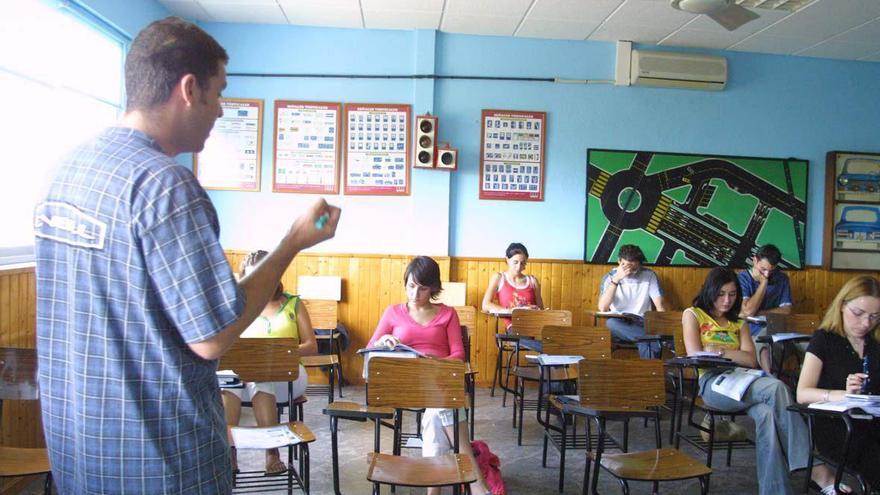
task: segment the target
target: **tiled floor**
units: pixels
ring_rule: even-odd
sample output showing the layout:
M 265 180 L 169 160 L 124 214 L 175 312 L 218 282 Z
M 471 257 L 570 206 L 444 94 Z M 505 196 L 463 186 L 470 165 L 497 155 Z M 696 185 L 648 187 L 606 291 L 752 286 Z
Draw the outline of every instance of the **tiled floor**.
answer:
M 533 412 L 526 412 L 523 446 L 516 446 L 516 431 L 511 426 L 511 407 L 502 408 L 500 393 L 491 398 L 488 389 L 477 389 L 476 437 L 487 442 L 501 460 L 501 468 L 508 495 L 556 494 L 559 457 L 552 449 L 548 455 L 548 467 L 541 468 L 542 434 Z M 347 494 L 369 494 L 372 486 L 365 479 L 367 453 L 372 450 L 373 435 L 372 424 L 347 421 L 340 421 L 340 464 L 341 492 Z M 311 396 L 305 407 L 305 421 L 318 438 L 311 446 L 311 494 L 333 494 L 332 486 L 329 421 L 321 412 L 326 402 L 326 396 Z M 716 452 L 710 494 L 748 494 L 757 493 L 754 450 L 734 450 L 732 467 L 725 467 L 723 452 Z M 585 455 L 582 451 L 568 451 L 564 494 L 581 494 Z M 633 422 L 630 429 L 630 451 L 654 447 L 653 427 L 644 428 L 641 422 Z M 661 483 L 660 493 L 677 494 L 699 494 L 699 484 L 695 481 Z M 262 468 L 264 461 L 263 451 L 239 451 L 239 463 L 242 470 Z M 620 486 L 607 473 L 601 473 L 599 481 L 599 493 L 620 493 Z M 364 398 L 363 387 L 345 387 L 346 400 L 360 401 Z M 650 483 L 631 483 L 632 493 L 651 493 Z M 404 495 L 424 493 L 424 490 L 402 488 L 395 492 Z M 803 474 L 795 474 L 792 479 L 798 491 L 802 485 Z M 384 429 L 382 441 L 384 446 L 390 447 L 390 430 Z M 703 460 L 703 454 L 682 445 L 683 450 Z M 40 483 L 35 483 L 26 493 L 41 493 Z M 252 424 L 252 415 L 246 410 L 242 424 Z M 620 426 L 613 426 L 610 431 L 617 437 L 621 432 Z M 663 431 L 668 432 L 668 421 L 665 417 L 662 423 Z M 420 450 L 404 450 L 409 455 L 420 455 Z M 749 420 L 741 420 L 751 432 L 753 428 Z M 390 493 L 387 486 L 382 493 Z M 664 445 L 669 436 L 664 436 Z

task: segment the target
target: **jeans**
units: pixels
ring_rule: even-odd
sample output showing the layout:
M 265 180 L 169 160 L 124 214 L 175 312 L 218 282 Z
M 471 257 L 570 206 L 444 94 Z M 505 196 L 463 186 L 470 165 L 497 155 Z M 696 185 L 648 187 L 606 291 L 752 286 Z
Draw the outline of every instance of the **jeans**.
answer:
M 637 341 L 638 338 L 645 335 L 645 330 L 643 326 L 635 323 L 630 323 L 626 320 L 621 318 L 607 318 L 606 325 L 610 330 L 613 338 L 619 340 L 632 343 Z M 661 354 L 660 341 L 652 341 L 648 342 L 637 342 L 639 356 L 643 359 L 652 359 L 659 358 Z
M 756 423 L 756 464 L 760 495 L 795 494 L 787 474 L 791 471 L 806 468 L 809 454 L 809 434 L 805 423 L 798 413 L 788 411 L 787 407 L 794 403 L 791 392 L 783 382 L 771 377 L 762 377 L 755 380 L 739 402 L 711 390 L 711 383 L 721 370 L 708 370 L 699 379 L 700 394 L 706 405 L 718 410 L 734 412 L 745 410 Z

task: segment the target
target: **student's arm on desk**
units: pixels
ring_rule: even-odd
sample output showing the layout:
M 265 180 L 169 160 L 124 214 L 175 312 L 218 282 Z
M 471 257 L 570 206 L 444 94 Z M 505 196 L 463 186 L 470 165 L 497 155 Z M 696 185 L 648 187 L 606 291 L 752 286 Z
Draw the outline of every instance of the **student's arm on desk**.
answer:
M 494 273 L 484 294 L 482 305 L 482 310 L 487 313 L 495 311 L 495 312 L 508 310 L 495 302 L 495 297 L 498 291 L 501 277 L 501 273 Z
M 610 310 L 610 306 L 613 300 L 617 287 L 617 283 L 612 283 L 613 279 L 612 275 L 606 275 L 600 282 L 600 297 L 598 303 L 598 311 L 602 312 L 606 312 Z
M 298 218 L 279 244 L 255 269 L 242 279 L 239 285 L 245 294 L 245 305 L 241 317 L 212 337 L 203 341 L 188 343 L 189 348 L 198 356 L 207 360 L 219 359 L 263 310 L 277 287 L 282 275 L 294 258 L 300 251 L 334 236 L 341 212 L 339 208 L 330 206 L 322 199 L 315 202 L 303 215 Z M 320 230 L 315 227 L 316 220 L 325 213 L 329 213 L 329 220 Z
M 651 298 L 653 303 L 656 311 L 661 312 L 667 311 L 666 302 L 664 297 L 661 295 L 655 298 Z
M 846 394 L 858 394 L 861 390 L 861 382 L 855 381 L 845 390 L 821 389 L 817 387 L 823 368 L 823 361 L 811 352 L 806 351 L 797 386 L 796 397 L 797 402 L 801 404 L 809 404 L 824 401 L 838 401 L 847 399 Z

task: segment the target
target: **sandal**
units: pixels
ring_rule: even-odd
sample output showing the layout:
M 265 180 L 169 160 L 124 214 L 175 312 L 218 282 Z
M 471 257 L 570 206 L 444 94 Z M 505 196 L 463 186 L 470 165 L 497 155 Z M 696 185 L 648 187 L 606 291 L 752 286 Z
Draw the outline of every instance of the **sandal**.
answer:
M 276 459 L 266 466 L 265 473 L 266 476 L 275 476 L 280 475 L 286 473 L 288 469 L 285 463 L 279 459 Z

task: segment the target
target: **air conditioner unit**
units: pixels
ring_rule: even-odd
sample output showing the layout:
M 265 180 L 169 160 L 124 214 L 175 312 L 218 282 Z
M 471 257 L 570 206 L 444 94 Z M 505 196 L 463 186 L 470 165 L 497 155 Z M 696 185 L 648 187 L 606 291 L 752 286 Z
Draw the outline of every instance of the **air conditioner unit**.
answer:
M 719 91 L 725 88 L 727 76 L 727 60 L 723 57 L 671 52 L 633 50 L 631 60 L 631 84 L 638 85 L 691 89 L 714 90 Z

